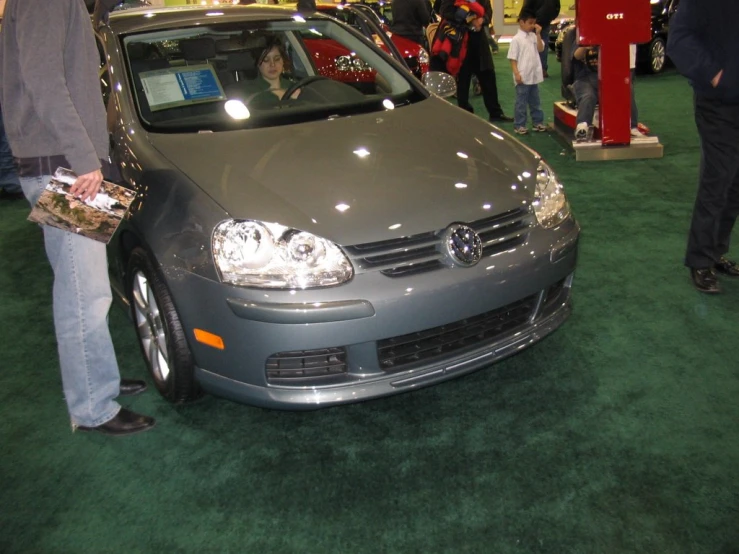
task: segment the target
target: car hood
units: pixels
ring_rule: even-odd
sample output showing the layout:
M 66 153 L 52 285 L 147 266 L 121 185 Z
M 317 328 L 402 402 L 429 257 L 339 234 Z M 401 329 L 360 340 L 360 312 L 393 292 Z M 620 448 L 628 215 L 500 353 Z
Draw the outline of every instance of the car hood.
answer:
M 454 222 L 471 222 L 530 205 L 534 194 L 537 158 L 533 152 L 499 129 L 435 97 L 415 104 L 382 112 L 261 129 L 191 134 L 149 134 L 152 145 L 234 218 L 274 222 L 317 234 L 342 245 L 378 241 L 440 229 Z

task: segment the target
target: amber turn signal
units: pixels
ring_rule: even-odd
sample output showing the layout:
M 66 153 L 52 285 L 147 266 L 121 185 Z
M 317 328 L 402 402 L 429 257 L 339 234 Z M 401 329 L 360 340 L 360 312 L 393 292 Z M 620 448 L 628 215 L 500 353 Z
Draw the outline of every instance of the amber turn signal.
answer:
M 217 349 L 221 350 L 225 350 L 225 345 L 223 339 L 219 336 L 203 330 L 195 328 L 194 333 L 195 339 L 199 342 Z

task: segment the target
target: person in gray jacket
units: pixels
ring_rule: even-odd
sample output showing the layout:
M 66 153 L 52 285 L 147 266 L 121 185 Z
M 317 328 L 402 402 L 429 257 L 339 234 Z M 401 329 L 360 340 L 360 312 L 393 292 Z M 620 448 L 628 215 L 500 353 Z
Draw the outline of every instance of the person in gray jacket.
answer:
M 78 176 L 70 192 L 82 200 L 94 199 L 102 183 L 102 160 L 108 159 L 108 137 L 105 112 L 98 79 L 99 57 L 88 12 L 81 0 L 7 0 L 0 37 L 0 104 L 3 108 L 5 130 L 17 163 L 23 192 L 30 203 L 35 204 L 56 168 L 60 166 L 71 168 Z M 113 435 L 124 435 L 145 430 L 153 426 L 154 420 L 121 407 L 115 397 L 142 392 L 146 386 L 143 381 L 121 380 L 106 317 L 112 298 L 108 276 L 105 244 L 52 227 L 43 226 L 46 253 L 54 273 L 53 313 L 64 392 L 73 429 L 96 431 Z

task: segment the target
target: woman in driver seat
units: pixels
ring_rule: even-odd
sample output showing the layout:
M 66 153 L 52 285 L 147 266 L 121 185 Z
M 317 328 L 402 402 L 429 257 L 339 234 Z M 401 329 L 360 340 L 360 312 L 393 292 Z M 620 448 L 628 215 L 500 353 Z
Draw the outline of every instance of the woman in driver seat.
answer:
M 257 62 L 257 66 L 259 74 L 253 85 L 261 90 L 260 92 L 270 92 L 275 98 L 275 103 L 283 98 L 284 94 L 294 82 L 285 77 L 284 73 L 290 69 L 290 61 L 286 49 L 278 37 L 272 36 L 267 38 L 265 46 L 261 51 L 256 58 Z M 297 90 L 290 95 L 290 99 L 297 99 L 301 90 Z M 258 99 L 258 101 L 262 101 L 269 97 Z

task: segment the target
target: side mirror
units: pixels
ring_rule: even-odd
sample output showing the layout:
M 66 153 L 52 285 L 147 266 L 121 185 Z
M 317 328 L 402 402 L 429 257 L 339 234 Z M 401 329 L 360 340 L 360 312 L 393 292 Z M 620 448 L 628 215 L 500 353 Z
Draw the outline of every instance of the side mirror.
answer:
M 443 98 L 447 98 L 456 95 L 457 89 L 456 80 L 450 75 L 446 73 L 438 71 L 429 71 L 422 76 L 422 81 L 428 90 Z

